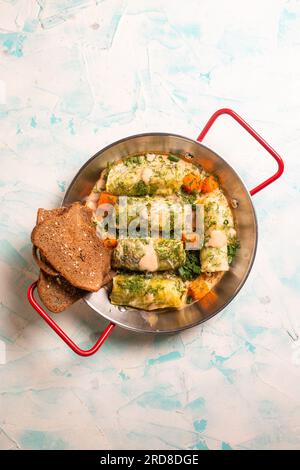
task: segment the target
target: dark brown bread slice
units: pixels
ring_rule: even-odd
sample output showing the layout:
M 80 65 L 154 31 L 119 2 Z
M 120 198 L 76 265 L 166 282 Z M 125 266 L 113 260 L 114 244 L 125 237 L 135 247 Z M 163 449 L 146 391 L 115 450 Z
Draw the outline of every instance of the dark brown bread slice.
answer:
M 45 257 L 40 253 L 36 246 L 33 246 L 32 254 L 35 262 L 43 271 L 49 275 L 53 276 L 57 276 L 60 274 L 54 270 L 52 266 L 48 263 Z M 62 215 L 66 208 L 62 207 L 63 208 L 58 208 L 47 210 L 48 209 L 39 208 L 37 214 L 37 224 L 38 224 L 46 220 L 50 220 L 53 216 L 58 215 Z
M 46 307 L 51 311 L 55 313 L 59 313 L 66 309 L 82 297 L 87 293 L 85 290 L 79 289 L 73 286 L 55 271 L 45 257 L 41 254 L 36 246 L 33 246 L 33 256 L 36 262 L 41 269 L 38 284 L 38 291 L 41 299 Z M 38 210 L 37 219 L 37 224 L 53 219 L 53 217 L 61 215 L 68 210 L 65 208 L 60 208 L 51 210 L 41 209 Z M 103 280 L 103 286 L 110 281 L 115 273 L 110 271 Z M 89 215 L 85 214 L 85 219 L 88 224 L 90 221 Z
M 91 292 L 99 290 L 103 283 L 104 277 L 108 274 L 110 267 L 111 250 L 105 248 L 102 241 L 97 237 L 95 227 L 92 226 L 92 212 L 89 208 L 78 203 L 72 205 L 61 213 L 44 220 L 35 227 L 32 233 L 32 243 L 39 249 L 41 254 L 46 258 L 47 262 L 69 282 L 74 286 Z
M 64 279 L 59 276 L 50 276 L 40 270 L 39 280 L 37 286 L 38 293 L 44 305 L 51 311 L 55 313 L 59 313 L 66 309 L 85 295 L 86 291 L 79 289 L 73 286 Z
M 87 291 L 73 287 L 70 283 L 60 276 L 50 276 L 41 270 L 39 276 L 37 288 L 40 298 L 47 309 L 55 313 L 59 313 L 65 310 L 87 294 Z M 107 284 L 112 278 L 115 273 L 111 272 L 107 274 L 107 275 L 103 281 L 103 285 Z
M 60 274 L 53 270 L 53 269 L 49 263 L 47 263 L 47 261 L 43 256 L 41 260 L 36 252 L 38 251 L 37 247 L 33 246 L 33 257 L 35 260 L 37 264 L 43 272 L 49 276 L 56 277 Z M 103 286 L 110 282 L 112 280 L 116 273 L 112 270 L 104 277 L 102 285 Z

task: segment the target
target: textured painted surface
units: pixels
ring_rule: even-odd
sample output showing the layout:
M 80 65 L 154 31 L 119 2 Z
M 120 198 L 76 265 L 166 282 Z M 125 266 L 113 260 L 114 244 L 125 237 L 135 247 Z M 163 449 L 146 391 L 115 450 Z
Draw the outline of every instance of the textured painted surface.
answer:
M 292 0 L 215 1 L 77 0 L 0 0 L 0 188 L 1 204 L 0 235 L 1 299 L 0 332 L 0 448 L 46 449 L 95 448 L 237 449 L 272 448 L 300 448 L 300 296 L 299 190 L 300 102 L 300 2 Z M 223 106 L 232 107 L 249 121 L 286 159 L 286 172 L 282 179 L 255 197 L 260 233 L 258 252 L 253 270 L 242 292 L 222 313 L 201 327 L 176 335 L 163 337 L 141 336 L 117 330 L 97 355 L 88 360 L 71 354 L 26 303 L 26 287 L 38 274 L 32 262 L 29 237 L 37 207 L 53 207 L 58 204 L 75 171 L 96 151 L 114 140 L 142 131 L 168 131 L 195 137 L 211 113 Z M 248 137 L 225 117 L 207 138 L 207 142 L 237 168 L 250 187 L 274 171 L 273 161 Z M 60 324 L 84 347 L 94 341 L 105 322 L 81 303 L 59 317 Z

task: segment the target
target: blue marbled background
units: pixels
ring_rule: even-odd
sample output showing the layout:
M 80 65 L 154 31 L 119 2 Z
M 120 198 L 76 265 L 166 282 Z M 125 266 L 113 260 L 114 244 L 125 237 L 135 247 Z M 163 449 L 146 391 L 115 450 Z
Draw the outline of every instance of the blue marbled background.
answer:
M 300 448 L 300 276 L 299 206 L 300 86 L 300 2 L 295 0 L 226 0 L 147 1 L 143 0 L 1 0 L 0 5 L 0 195 L 1 199 L 0 240 L 1 295 L 0 337 L 0 448 L 45 449 L 100 448 L 193 449 L 258 449 Z M 84 359 L 73 355 L 26 303 L 26 288 L 38 275 L 31 258 L 30 234 L 38 207 L 53 207 L 58 204 L 75 171 L 93 154 L 108 143 L 133 133 L 148 131 L 167 131 L 195 137 L 213 111 L 224 106 L 232 107 L 252 124 L 284 157 L 287 170 L 282 178 L 254 198 L 259 222 L 259 246 L 255 265 L 241 293 L 222 313 L 204 325 L 177 335 L 163 337 L 141 336 L 118 329 L 95 357 Z M 274 171 L 273 160 L 225 116 L 205 141 L 233 164 L 251 187 Z M 58 319 L 60 323 L 81 346 L 89 345 L 106 323 L 81 302 Z

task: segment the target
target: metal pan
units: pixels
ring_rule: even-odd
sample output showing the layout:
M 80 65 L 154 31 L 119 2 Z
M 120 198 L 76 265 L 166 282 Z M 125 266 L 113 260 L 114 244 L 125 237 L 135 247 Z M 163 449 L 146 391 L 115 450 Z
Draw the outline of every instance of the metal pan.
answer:
M 230 269 L 223 277 L 210 294 L 200 302 L 189 305 L 181 311 L 169 310 L 162 313 L 144 311 L 114 306 L 109 301 L 107 288 L 103 288 L 97 293 L 88 294 L 84 299 L 91 308 L 111 322 L 92 349 L 85 351 L 80 349 L 58 326 L 36 301 L 33 295 L 36 283 L 29 287 L 28 296 L 30 303 L 63 340 L 78 354 L 85 356 L 95 353 L 116 325 L 138 332 L 147 333 L 166 333 L 175 332 L 195 326 L 207 320 L 219 312 L 230 303 L 240 290 L 248 276 L 254 261 L 257 244 L 257 222 L 251 196 L 275 180 L 282 174 L 284 166 L 281 157 L 239 116 L 234 111 L 227 109 L 221 109 L 212 116 L 197 139 L 193 140 L 179 135 L 160 133 L 151 133 L 135 135 L 118 141 L 99 151 L 81 168 L 71 183 L 61 205 L 67 205 L 79 200 L 83 200 L 90 192 L 99 176 L 99 171 L 106 167 L 107 163 L 127 155 L 148 152 L 176 153 L 181 154 L 189 153 L 193 156 L 192 163 L 200 165 L 210 173 L 216 173 L 219 177 L 222 188 L 230 201 L 235 200 L 232 209 L 241 247 Z M 278 169 L 274 175 L 249 192 L 240 177 L 230 165 L 212 150 L 200 143 L 214 122 L 222 114 L 229 114 L 251 134 L 277 161 Z

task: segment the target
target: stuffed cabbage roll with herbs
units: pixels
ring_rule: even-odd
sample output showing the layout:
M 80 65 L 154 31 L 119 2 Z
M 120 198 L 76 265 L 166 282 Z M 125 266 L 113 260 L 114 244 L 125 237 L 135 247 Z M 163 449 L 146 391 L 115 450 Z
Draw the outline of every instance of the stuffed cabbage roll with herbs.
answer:
M 161 271 L 174 270 L 185 264 L 186 256 L 182 240 L 167 239 L 157 238 L 159 239 L 145 238 L 125 238 L 118 240 L 118 243 L 113 253 L 112 266 L 115 268 L 121 268 L 136 271 L 146 271 L 150 272 Z
M 113 279 L 113 286 L 110 298 L 112 304 L 129 306 L 146 310 L 152 310 L 164 308 L 174 308 L 178 309 L 184 307 L 187 294 L 187 288 L 181 278 L 172 275 L 154 274 L 156 275 L 133 274 L 118 274 Z
M 185 220 L 188 220 L 188 211 L 186 205 L 187 203 L 177 196 L 173 195 L 165 198 L 157 196 L 151 197 L 147 196 L 143 197 L 127 197 L 126 199 L 118 198 L 119 201 L 116 205 L 117 222 L 119 226 L 125 226 L 130 228 L 130 224 L 135 223 L 135 221 L 139 221 L 140 229 L 146 232 L 143 236 L 147 236 L 151 231 L 161 231 L 163 230 L 173 232 L 175 231 L 179 232 L 185 229 Z
M 202 197 L 198 202 L 204 204 L 204 211 L 205 243 L 200 253 L 201 263 L 201 271 L 206 272 L 229 271 L 228 245 L 234 241 L 236 237 L 236 232 L 234 228 L 233 216 L 227 200 L 221 189 L 218 189 Z
M 192 164 L 185 161 L 174 155 L 148 154 L 143 155 L 130 156 L 114 164 L 109 168 L 106 183 L 106 190 L 113 195 L 140 196 L 151 195 L 161 195 L 166 196 L 178 192 L 182 185 L 184 176 L 188 173 L 192 173 L 199 174 L 199 169 Z

